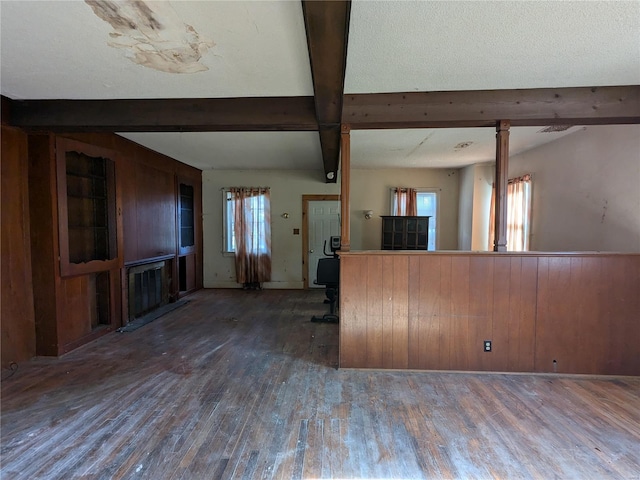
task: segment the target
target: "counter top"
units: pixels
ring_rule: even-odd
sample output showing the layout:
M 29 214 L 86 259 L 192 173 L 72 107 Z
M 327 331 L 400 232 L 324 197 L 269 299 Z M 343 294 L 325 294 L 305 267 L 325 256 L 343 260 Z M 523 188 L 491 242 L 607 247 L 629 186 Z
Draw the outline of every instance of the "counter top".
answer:
M 535 251 L 523 252 L 512 252 L 470 251 L 448 250 L 429 251 L 419 250 L 367 250 L 363 251 L 349 251 L 345 252 L 339 251 L 337 253 L 342 256 L 363 255 L 412 255 L 444 255 L 449 256 L 453 255 L 468 256 L 529 256 L 536 257 L 597 256 L 640 256 L 640 252 L 602 252 L 598 251 L 556 252 L 539 252 Z

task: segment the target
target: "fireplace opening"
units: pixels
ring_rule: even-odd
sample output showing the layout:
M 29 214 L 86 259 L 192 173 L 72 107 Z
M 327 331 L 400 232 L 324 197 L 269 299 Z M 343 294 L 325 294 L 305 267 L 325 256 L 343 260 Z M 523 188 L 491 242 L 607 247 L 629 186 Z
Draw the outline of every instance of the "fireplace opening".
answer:
M 144 315 L 159 307 L 169 303 L 169 286 L 170 278 L 168 264 L 166 261 L 161 261 L 128 268 L 128 297 L 129 321 Z

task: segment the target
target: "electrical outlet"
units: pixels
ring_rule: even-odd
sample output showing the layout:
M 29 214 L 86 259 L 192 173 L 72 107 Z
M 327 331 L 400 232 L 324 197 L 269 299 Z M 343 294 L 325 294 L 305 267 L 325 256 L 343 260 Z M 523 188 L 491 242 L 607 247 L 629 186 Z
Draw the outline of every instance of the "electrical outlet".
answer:
M 489 340 L 485 340 L 483 343 L 485 352 L 491 352 L 492 350 L 492 342 Z

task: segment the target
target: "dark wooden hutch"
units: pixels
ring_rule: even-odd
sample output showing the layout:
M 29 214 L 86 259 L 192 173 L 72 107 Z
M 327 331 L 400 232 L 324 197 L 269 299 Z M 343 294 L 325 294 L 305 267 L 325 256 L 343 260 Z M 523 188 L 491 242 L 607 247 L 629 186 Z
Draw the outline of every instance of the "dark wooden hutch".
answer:
M 431 216 L 381 216 L 382 220 L 381 247 L 382 250 L 427 250 L 428 246 L 429 220 Z

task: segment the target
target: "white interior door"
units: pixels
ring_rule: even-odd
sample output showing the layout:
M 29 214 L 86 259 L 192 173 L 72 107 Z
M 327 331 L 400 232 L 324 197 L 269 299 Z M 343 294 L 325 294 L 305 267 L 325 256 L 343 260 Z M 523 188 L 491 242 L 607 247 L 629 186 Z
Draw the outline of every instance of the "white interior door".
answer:
M 326 240 L 327 248 L 327 252 L 330 252 L 330 236 L 340 236 L 340 202 L 336 200 L 324 200 L 322 201 L 309 201 L 308 210 L 308 224 L 309 228 L 308 237 L 309 241 L 308 268 L 307 276 L 310 288 L 325 288 L 323 285 L 316 285 L 318 260 L 325 256 L 323 252 L 324 243 Z

